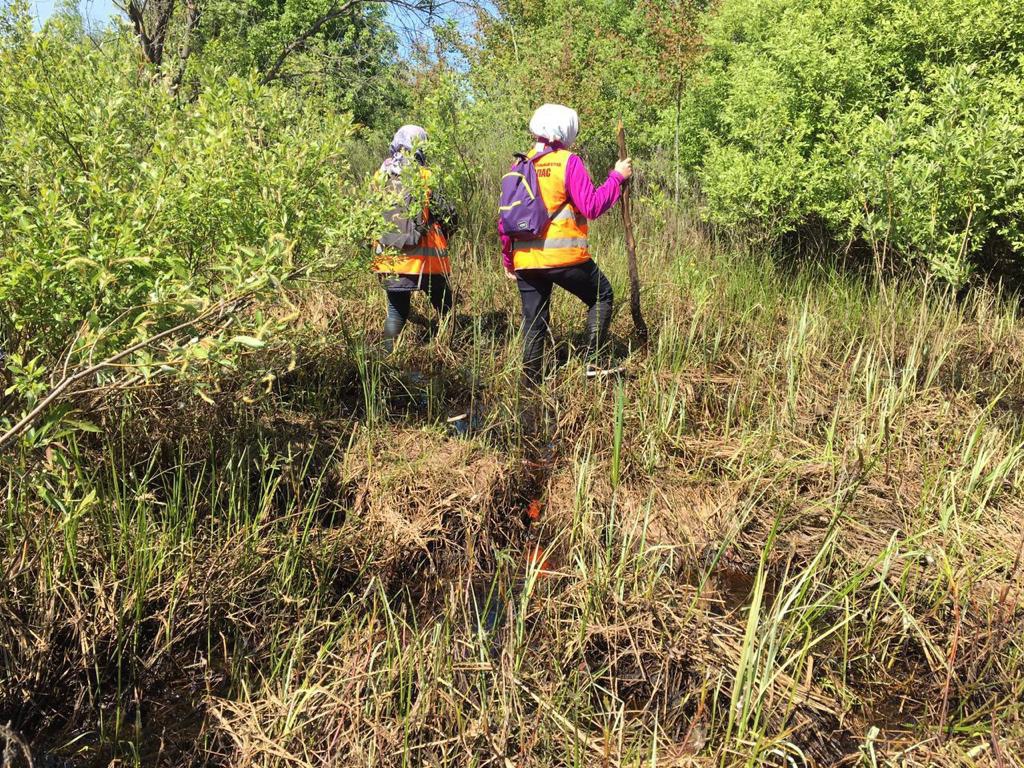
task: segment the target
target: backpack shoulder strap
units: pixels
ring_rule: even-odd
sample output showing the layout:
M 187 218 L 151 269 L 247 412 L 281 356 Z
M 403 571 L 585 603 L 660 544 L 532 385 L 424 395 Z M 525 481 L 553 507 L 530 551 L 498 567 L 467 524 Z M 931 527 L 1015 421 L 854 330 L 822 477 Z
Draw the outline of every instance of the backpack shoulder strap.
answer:
M 557 151 L 557 149 L 548 145 L 543 150 L 532 155 L 525 153 L 514 153 L 514 157 L 523 161 L 535 162 L 544 157 Z

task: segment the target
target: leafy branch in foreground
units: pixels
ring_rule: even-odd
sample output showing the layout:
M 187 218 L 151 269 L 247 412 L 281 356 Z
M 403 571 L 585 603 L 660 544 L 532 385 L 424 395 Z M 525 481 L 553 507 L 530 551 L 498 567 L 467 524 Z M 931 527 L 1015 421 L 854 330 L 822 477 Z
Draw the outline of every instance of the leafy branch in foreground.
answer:
M 133 355 L 154 346 L 159 342 L 210 323 L 213 328 L 204 334 L 204 340 L 215 338 L 214 330 L 222 330 L 235 315 L 248 304 L 252 297 L 252 293 L 222 301 L 197 316 L 158 333 L 111 355 L 105 359 L 67 375 L 60 381 L 8 430 L 0 435 L 0 451 L 30 428 L 43 416 L 47 409 L 63 397 L 72 394 L 76 385 L 128 359 Z M 179 360 L 167 359 L 161 361 L 161 368 L 185 361 L 188 357 L 182 356 Z M 189 345 L 181 344 L 181 350 L 187 354 Z M 198 342 L 198 337 L 192 336 Z

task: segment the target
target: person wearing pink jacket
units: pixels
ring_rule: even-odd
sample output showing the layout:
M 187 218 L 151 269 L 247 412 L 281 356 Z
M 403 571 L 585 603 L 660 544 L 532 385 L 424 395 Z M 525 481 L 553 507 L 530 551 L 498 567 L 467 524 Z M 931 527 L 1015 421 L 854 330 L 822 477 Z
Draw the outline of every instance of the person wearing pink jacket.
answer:
M 581 158 L 569 151 L 578 133 L 578 117 L 575 111 L 561 105 L 545 104 L 534 113 L 529 126 L 537 142 L 529 156 L 542 154 L 535 163 L 541 195 L 553 218 L 539 240 L 526 242 L 516 241 L 506 235 L 499 222 L 503 264 L 508 276 L 516 281 L 522 302 L 524 349 L 523 355 L 524 377 L 528 384 L 536 384 L 542 379 L 544 347 L 549 331 L 550 301 L 554 285 L 560 286 L 582 301 L 588 308 L 587 353 L 594 356 L 605 343 L 613 305 L 613 288 L 590 255 L 587 222 L 601 216 L 613 207 L 620 197 L 623 183 L 633 173 L 630 159 L 619 161 L 600 187 L 595 186 Z

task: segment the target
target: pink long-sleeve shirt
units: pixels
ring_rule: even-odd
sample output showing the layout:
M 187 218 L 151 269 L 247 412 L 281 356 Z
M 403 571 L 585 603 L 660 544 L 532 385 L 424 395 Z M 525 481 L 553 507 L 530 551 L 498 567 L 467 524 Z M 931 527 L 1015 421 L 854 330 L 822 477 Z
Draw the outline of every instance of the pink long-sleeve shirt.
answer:
M 613 207 L 620 197 L 624 177 L 615 170 L 610 172 L 606 181 L 599 187 L 595 187 L 581 158 L 575 154 L 570 156 L 566 168 L 565 185 L 569 201 L 582 216 L 589 220 L 597 219 Z M 510 272 L 514 270 L 512 239 L 505 234 L 499 221 L 499 234 L 501 239 L 503 263 L 506 270 Z

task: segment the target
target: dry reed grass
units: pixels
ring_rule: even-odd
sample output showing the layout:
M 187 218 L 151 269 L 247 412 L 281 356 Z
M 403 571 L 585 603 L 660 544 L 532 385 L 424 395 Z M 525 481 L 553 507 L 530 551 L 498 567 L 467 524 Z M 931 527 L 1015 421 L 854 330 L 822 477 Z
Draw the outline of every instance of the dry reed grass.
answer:
M 55 447 L 49 465 L 21 456 L 5 487 L 2 546 L 8 554 L 0 600 L 4 616 L 0 710 L 42 750 L 60 749 L 75 765 L 121 759 L 142 765 L 309 766 L 333 765 L 668 766 L 798 765 L 1019 766 L 1024 752 L 1024 593 L 1022 476 L 1024 330 L 1012 303 L 983 289 L 964 302 L 913 286 L 873 288 L 848 275 L 789 273 L 763 256 L 720 251 L 683 226 L 647 230 L 647 313 L 658 329 L 650 348 L 630 353 L 622 378 L 588 383 L 571 357 L 530 403 L 519 398 L 515 355 L 513 295 L 483 265 L 463 264 L 462 320 L 423 349 L 411 333 L 392 362 L 363 354 L 359 342 L 380 316 L 380 297 L 314 298 L 300 351 L 270 350 L 261 362 L 282 371 L 268 398 L 239 411 L 237 392 L 225 387 L 221 410 L 193 420 L 189 438 L 145 428 L 127 440 Z M 570 337 L 579 308 L 559 297 L 554 309 L 558 339 Z M 452 435 L 444 417 L 481 410 L 470 435 Z M 540 413 L 540 436 L 524 431 L 519 415 L 526 407 Z M 594 233 L 599 253 L 621 248 L 610 227 Z M 627 353 L 628 318 L 620 311 L 612 328 Z M 544 504 L 540 521 L 528 526 L 524 512 L 534 497 Z

